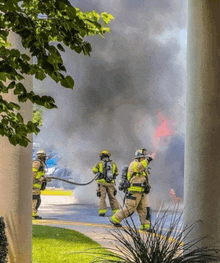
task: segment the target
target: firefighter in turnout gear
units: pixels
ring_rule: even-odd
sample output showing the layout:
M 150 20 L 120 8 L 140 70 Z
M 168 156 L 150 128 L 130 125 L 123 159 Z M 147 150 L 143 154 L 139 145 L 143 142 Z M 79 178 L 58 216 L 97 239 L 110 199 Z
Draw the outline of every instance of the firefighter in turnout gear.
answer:
M 150 156 L 146 156 L 146 149 L 140 149 L 135 152 L 135 157 L 128 167 L 125 173 L 126 167 L 127 166 L 123 166 L 124 171 L 124 175 L 122 175 L 122 181 L 119 186 L 119 190 L 124 190 L 126 194 L 125 197 L 125 203 L 122 209 L 117 212 L 110 218 L 110 222 L 116 226 L 121 226 L 120 222 L 125 218 L 132 215 L 136 211 L 137 211 L 141 225 L 140 229 L 148 231 L 150 228 L 150 220 L 148 220 L 147 215 L 148 200 L 147 195 L 150 191 L 150 186 L 148 180 L 148 163 L 153 160 Z
M 42 189 L 43 191 L 46 187 L 46 183 L 52 180 L 50 179 L 45 177 L 46 169 L 45 171 L 46 163 L 45 165 L 46 159 L 46 152 L 43 150 L 41 150 L 37 152 L 37 157 L 33 162 L 32 168 L 33 172 L 33 181 L 32 196 L 33 194 L 32 203 L 32 219 L 41 219 L 41 217 L 37 215 L 37 212 L 39 207 L 41 203 L 41 197 L 40 199 L 41 191 Z
M 118 169 L 115 163 L 111 160 L 110 159 L 111 154 L 106 150 L 104 150 L 99 154 L 100 158 L 100 161 L 96 163 L 94 167 L 93 168 L 93 173 L 99 176 L 96 180 L 97 185 L 98 183 L 97 195 L 99 198 L 99 216 L 105 216 L 106 212 L 107 212 L 106 199 L 106 194 L 108 195 L 109 201 L 112 211 L 113 214 L 117 212 L 119 209 L 119 204 L 116 197 L 117 191 L 115 185 L 115 179 L 117 175 L 118 177 Z

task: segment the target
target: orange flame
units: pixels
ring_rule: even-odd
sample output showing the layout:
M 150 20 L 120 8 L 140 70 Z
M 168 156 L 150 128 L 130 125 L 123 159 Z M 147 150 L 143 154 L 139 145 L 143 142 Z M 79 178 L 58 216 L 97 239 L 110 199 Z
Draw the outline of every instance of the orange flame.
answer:
M 165 118 L 160 111 L 157 111 L 158 119 L 159 122 L 162 122 L 162 126 L 161 124 L 156 130 L 155 138 L 164 137 L 171 135 L 174 133 L 174 130 L 171 124 L 171 120 L 167 119 L 169 118 L 165 119 Z
M 159 127 L 158 127 L 156 131 L 156 135 L 154 136 L 155 138 L 164 137 L 170 135 L 172 135 L 172 131 L 169 129 L 168 129 L 167 125 L 168 127 L 167 123 L 168 124 L 165 120 L 162 120 L 163 124 Z
M 170 196 L 174 203 L 177 204 L 180 200 L 180 198 L 176 196 L 174 189 L 170 189 L 170 192 L 171 196 Z
M 152 134 L 151 140 L 154 151 L 156 151 L 165 146 L 169 144 L 170 140 L 172 135 L 176 133 L 176 126 L 174 120 L 168 118 L 164 116 L 163 115 L 160 111 L 157 111 L 158 121 L 158 125 L 155 129 L 154 134 Z

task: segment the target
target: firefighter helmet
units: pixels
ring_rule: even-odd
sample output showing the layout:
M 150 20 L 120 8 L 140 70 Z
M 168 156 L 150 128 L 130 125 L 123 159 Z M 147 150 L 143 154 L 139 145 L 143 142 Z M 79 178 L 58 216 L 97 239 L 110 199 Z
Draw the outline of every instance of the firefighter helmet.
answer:
M 102 150 L 99 155 L 101 157 L 106 156 L 110 157 L 111 155 L 111 153 L 106 150 Z
M 45 158 L 46 156 L 46 152 L 43 150 L 39 150 L 36 154 L 38 158 Z
M 135 160 L 137 158 L 146 157 L 147 150 L 145 149 L 138 149 L 135 153 Z

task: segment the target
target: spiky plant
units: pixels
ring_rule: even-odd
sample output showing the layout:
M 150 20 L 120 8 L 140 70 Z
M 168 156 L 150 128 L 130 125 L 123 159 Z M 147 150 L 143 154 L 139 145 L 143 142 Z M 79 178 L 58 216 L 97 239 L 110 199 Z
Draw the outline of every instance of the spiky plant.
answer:
M 191 242 L 187 242 L 187 239 L 198 222 L 183 227 L 182 218 L 183 213 L 178 213 L 178 209 L 176 209 L 170 213 L 166 210 L 161 217 L 157 218 L 152 226 L 152 233 L 141 231 L 136 227 L 132 218 L 130 224 L 128 220 L 125 220 L 125 226 L 108 230 L 112 236 L 109 240 L 114 246 L 114 248 L 109 248 L 110 252 L 104 253 L 91 262 L 97 262 L 108 263 L 112 262 L 117 263 L 163 263 L 193 263 L 198 262 L 203 263 L 216 262 L 220 262 L 220 249 L 216 247 L 199 246 L 199 242 L 204 239 L 209 238 L 207 237 L 196 239 Z
M 8 248 L 7 237 L 6 239 L 5 229 L 5 225 L 3 217 L 0 217 L 0 263 L 6 263 L 7 261 Z

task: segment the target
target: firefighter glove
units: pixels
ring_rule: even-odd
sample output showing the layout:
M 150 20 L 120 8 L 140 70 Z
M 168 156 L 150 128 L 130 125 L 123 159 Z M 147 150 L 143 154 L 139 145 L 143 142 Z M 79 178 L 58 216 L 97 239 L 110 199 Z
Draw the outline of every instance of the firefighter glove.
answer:
M 117 194 L 117 190 L 114 190 L 114 193 L 113 193 L 115 197 Z
M 44 181 L 41 186 L 41 190 L 45 190 L 47 185 L 47 183 L 48 182 Z
M 97 197 L 101 197 L 101 192 L 99 191 L 97 191 Z
M 51 179 L 47 177 L 48 178 L 45 178 L 46 183 L 47 182 L 51 182 Z
M 147 185 L 145 187 L 144 193 L 149 194 L 150 192 L 150 190 L 151 186 Z

